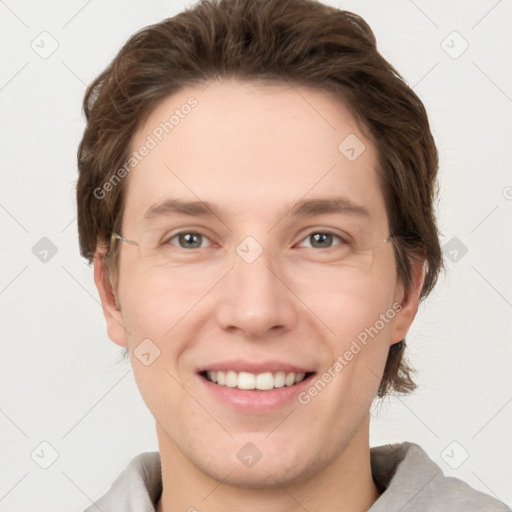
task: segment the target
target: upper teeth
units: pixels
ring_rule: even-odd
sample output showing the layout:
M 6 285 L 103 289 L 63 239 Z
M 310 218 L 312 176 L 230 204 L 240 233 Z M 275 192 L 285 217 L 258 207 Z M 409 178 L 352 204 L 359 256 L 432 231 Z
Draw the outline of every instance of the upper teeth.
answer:
M 289 386 L 301 382 L 305 377 L 305 373 L 299 373 L 279 371 L 274 373 L 270 372 L 255 374 L 247 372 L 223 371 L 206 371 L 207 379 L 220 385 L 231 387 L 235 387 L 246 390 L 256 389 L 261 390 L 270 390 L 274 388 L 279 388 L 285 386 Z

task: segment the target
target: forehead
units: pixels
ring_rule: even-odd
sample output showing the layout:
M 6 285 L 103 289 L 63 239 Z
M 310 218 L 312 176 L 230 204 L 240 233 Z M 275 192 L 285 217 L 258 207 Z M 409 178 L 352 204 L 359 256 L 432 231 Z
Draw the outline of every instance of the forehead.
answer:
M 341 196 L 367 209 L 374 222 L 388 222 L 376 170 L 377 155 L 374 145 L 364 136 L 350 112 L 340 100 L 325 92 L 286 84 L 267 85 L 227 80 L 182 89 L 163 100 L 133 136 L 131 152 L 146 153 L 143 157 L 136 160 L 128 176 L 124 223 L 138 222 L 149 209 L 171 197 L 191 201 L 208 201 L 224 213 L 250 218 L 263 218 L 282 211 L 284 205 L 291 205 L 300 200 Z M 144 146 L 151 148 L 142 152 Z

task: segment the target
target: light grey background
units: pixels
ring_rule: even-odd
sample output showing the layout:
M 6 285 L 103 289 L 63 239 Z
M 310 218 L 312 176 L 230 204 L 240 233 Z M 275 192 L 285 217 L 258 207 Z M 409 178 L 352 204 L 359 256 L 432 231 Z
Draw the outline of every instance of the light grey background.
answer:
M 86 85 L 109 63 L 126 39 L 138 29 L 181 11 L 185 1 L 40 1 L 0 0 L 0 53 L 1 163 L 2 183 L 0 195 L 1 251 L 0 301 L 1 307 L 0 409 L 1 447 L 0 510 L 44 512 L 56 510 L 80 511 L 105 492 L 130 459 L 138 453 L 157 449 L 153 420 L 138 393 L 129 364 L 120 361 L 121 350 L 108 339 L 91 269 L 78 255 L 75 212 L 76 151 L 84 126 L 81 104 Z M 441 155 L 439 216 L 449 271 L 420 310 L 408 337 L 410 361 L 417 368 L 419 389 L 410 397 L 389 399 L 373 409 L 371 445 L 408 440 L 419 443 L 446 472 L 512 505 L 512 451 L 510 437 L 512 423 L 511 344 L 512 282 L 510 259 L 512 216 L 511 134 L 512 102 L 512 5 L 510 0 L 447 1 L 369 1 L 328 2 L 363 15 L 375 31 L 381 52 L 395 65 L 426 104 Z M 46 236 L 58 250 L 55 255 L 38 241 Z M 50 464 L 55 450 L 59 456 L 46 470 L 41 467 Z

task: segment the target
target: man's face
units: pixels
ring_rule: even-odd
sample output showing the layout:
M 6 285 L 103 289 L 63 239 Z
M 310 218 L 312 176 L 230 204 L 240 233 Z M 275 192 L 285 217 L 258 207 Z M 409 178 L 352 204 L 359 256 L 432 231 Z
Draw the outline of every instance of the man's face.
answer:
M 260 86 L 228 80 L 185 89 L 167 98 L 154 110 L 133 139 L 132 150 L 152 146 L 128 177 L 122 237 L 139 242 L 139 246 L 121 243 L 118 297 L 121 309 L 117 316 L 125 330 L 110 325 L 109 334 L 117 344 L 129 346 L 136 382 L 156 421 L 161 450 L 226 483 L 259 487 L 299 480 L 336 461 L 353 440 L 366 441 L 368 412 L 382 375 L 390 344 L 402 339 L 406 331 L 396 305 L 404 296 L 397 281 L 392 244 L 383 242 L 389 235 L 387 214 L 376 171 L 377 152 L 342 103 L 322 92 L 301 88 Z M 338 211 L 294 212 L 299 202 L 339 198 L 367 210 L 343 209 Z M 216 214 L 194 215 L 156 206 L 172 199 L 184 202 L 207 202 Z M 177 108 L 178 112 L 167 134 L 160 124 L 168 120 Z M 193 108 L 181 108 L 192 95 L 198 102 Z M 256 383 L 265 389 L 241 390 Z

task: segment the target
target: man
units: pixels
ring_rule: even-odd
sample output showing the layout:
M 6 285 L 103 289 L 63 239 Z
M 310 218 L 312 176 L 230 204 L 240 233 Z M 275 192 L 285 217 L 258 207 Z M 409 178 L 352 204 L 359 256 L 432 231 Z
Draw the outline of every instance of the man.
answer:
M 205 2 L 135 34 L 89 88 L 84 103 L 87 125 L 79 150 L 78 221 L 82 254 L 94 263 L 95 279 L 104 310 L 109 338 L 129 351 L 138 388 L 155 419 L 160 452 L 136 457 L 96 506 L 105 511 L 247 510 L 307 511 L 508 510 L 503 504 L 442 473 L 418 446 L 408 443 L 369 449 L 369 409 L 375 397 L 415 388 L 404 359 L 405 339 L 421 300 L 431 293 L 443 264 L 433 208 L 437 175 L 437 153 L 422 102 L 377 51 L 372 31 L 360 17 L 308 0 L 285 1 L 223 0 Z

